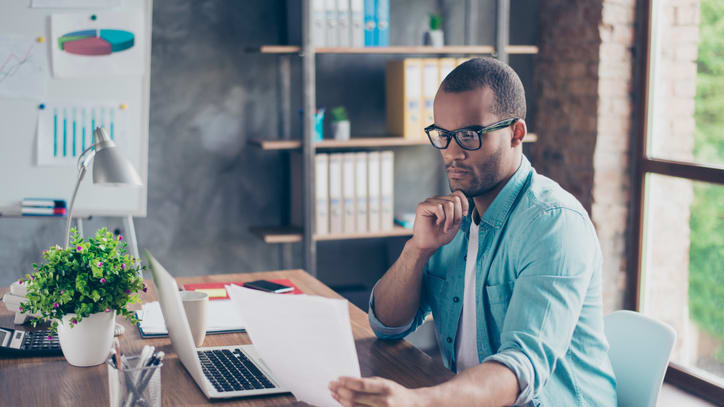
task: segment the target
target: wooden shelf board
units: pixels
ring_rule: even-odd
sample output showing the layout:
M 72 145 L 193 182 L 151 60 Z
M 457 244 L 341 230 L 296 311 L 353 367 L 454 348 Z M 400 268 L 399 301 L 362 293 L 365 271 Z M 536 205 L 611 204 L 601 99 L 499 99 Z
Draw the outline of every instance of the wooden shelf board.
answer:
M 400 46 L 378 47 L 324 47 L 316 48 L 315 52 L 319 54 L 399 54 L 403 55 L 410 54 L 431 54 L 433 55 L 438 54 L 442 55 L 449 54 L 464 54 L 471 55 L 475 54 L 482 55 L 493 54 L 495 50 L 494 46 L 484 45 L 476 46 L 446 46 L 440 47 L 418 46 Z M 257 47 L 248 47 L 246 51 L 251 52 L 267 54 L 296 54 L 301 53 L 301 47 L 293 45 L 264 45 Z M 533 45 L 509 45 L 507 49 L 509 54 L 538 54 L 538 47 Z
M 285 226 L 280 226 L 276 227 L 253 227 L 249 230 L 255 235 L 267 243 L 294 243 L 303 241 L 303 233 L 301 228 Z M 337 234 L 315 235 L 314 240 L 319 241 L 343 240 L 354 239 L 397 237 L 412 236 L 412 230 L 397 226 L 395 226 L 392 230 L 373 232 L 346 234 Z
M 365 148 L 372 148 L 425 145 L 429 144 L 428 139 L 408 139 L 396 137 L 371 137 L 369 138 L 353 138 L 347 141 L 331 140 L 325 140 L 314 144 L 316 149 L 342 149 Z M 296 150 L 301 149 L 302 145 L 301 141 L 297 140 L 268 140 L 252 139 L 249 143 L 264 150 Z M 537 135 L 533 133 L 529 133 L 523 142 L 537 142 Z
M 494 47 L 486 45 L 478 46 L 447 46 L 441 47 L 419 46 L 400 46 L 378 47 L 320 47 L 315 49 L 316 54 L 444 54 L 492 54 L 494 51 Z M 297 46 L 275 45 L 266 45 L 258 47 L 252 48 L 247 48 L 247 51 L 269 54 L 292 54 L 301 52 L 301 47 Z

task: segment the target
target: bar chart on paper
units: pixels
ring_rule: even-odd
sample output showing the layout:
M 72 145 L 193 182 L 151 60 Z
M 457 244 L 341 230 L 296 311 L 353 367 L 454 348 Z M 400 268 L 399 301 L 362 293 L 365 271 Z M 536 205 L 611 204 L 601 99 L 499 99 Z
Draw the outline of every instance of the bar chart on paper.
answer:
M 37 129 L 37 166 L 75 166 L 78 158 L 84 150 L 95 143 L 94 130 L 97 126 L 105 128 L 110 137 L 118 144 L 122 144 L 125 134 L 126 110 L 122 109 L 123 105 L 111 103 L 81 104 L 67 103 L 44 103 L 39 113 Z

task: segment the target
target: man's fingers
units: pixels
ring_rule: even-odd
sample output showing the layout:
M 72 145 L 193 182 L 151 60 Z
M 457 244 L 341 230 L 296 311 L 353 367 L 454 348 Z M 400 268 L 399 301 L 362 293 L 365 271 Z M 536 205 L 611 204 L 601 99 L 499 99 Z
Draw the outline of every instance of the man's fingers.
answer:
M 461 223 L 463 215 L 462 202 L 460 198 L 456 195 L 455 196 L 456 200 L 455 198 L 454 205 L 454 224 L 457 225 Z
M 462 207 L 463 216 L 467 216 L 469 209 L 469 204 L 468 199 L 462 191 L 458 190 L 457 190 L 452 193 L 453 196 L 455 196 L 459 197 L 461 201 Z
M 390 389 L 386 379 L 376 377 L 364 378 L 340 377 L 338 380 L 339 386 L 360 392 L 369 393 L 386 393 Z
M 444 232 L 447 233 L 452 229 L 455 218 L 455 204 L 451 201 L 447 201 L 443 206 L 445 213 L 445 221 L 443 229 Z

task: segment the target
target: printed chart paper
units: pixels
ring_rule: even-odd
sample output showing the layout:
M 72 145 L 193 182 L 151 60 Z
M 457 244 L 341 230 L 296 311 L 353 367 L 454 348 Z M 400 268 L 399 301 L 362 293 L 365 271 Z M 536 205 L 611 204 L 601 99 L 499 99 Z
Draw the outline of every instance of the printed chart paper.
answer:
M 0 36 L 0 96 L 15 98 L 39 99 L 46 96 L 47 91 L 48 67 L 46 43 L 37 43 L 34 38 L 15 36 Z
M 360 370 L 349 318 L 349 306 L 347 301 L 307 295 L 283 295 L 267 293 L 232 285 L 226 287 L 232 301 L 240 310 L 245 322 L 247 332 L 261 357 L 281 386 L 291 391 L 297 399 L 318 406 L 340 406 L 331 396 L 328 384 L 341 376 L 360 377 Z
M 55 77 L 63 78 L 72 77 L 126 75 L 141 75 L 145 73 L 146 63 L 146 36 L 143 15 L 139 12 L 97 12 L 95 21 L 90 18 L 90 13 L 56 14 L 51 16 L 51 49 L 53 73 Z
M 77 160 L 81 153 L 95 142 L 94 129 L 99 126 L 105 128 L 109 137 L 118 144 L 125 143 L 126 136 L 127 111 L 119 108 L 120 104 L 107 102 L 91 104 L 83 103 L 54 103 L 46 102 L 43 109 L 39 110 L 37 126 L 37 158 L 36 162 L 38 166 L 58 166 L 73 167 L 77 165 Z

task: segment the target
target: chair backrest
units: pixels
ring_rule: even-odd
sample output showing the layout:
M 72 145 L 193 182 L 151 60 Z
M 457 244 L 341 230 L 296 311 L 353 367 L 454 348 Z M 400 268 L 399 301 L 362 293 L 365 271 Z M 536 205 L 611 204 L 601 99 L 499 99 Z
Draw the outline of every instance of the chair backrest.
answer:
M 677 333 L 668 325 L 645 316 L 636 312 L 623 310 L 611 313 L 604 318 L 604 326 L 605 334 L 610 346 L 609 355 L 617 381 L 617 394 L 619 407 L 655 407 Z

